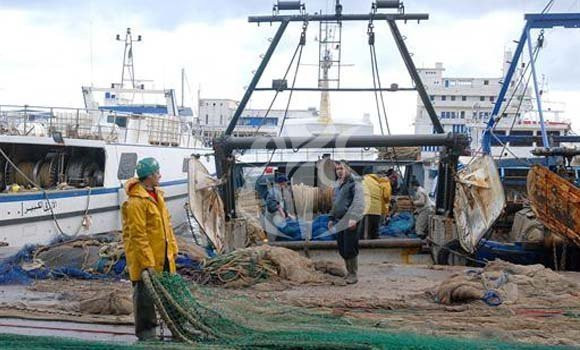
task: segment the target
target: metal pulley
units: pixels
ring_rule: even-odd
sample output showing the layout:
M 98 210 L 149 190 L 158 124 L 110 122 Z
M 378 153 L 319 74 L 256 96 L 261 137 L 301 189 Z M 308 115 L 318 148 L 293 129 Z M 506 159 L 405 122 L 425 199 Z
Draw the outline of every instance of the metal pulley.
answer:
M 398 9 L 402 7 L 403 5 L 401 1 L 399 0 L 375 0 L 375 3 L 373 4 L 374 8 L 379 9 Z
M 300 2 L 302 1 L 278 1 L 273 7 L 273 12 L 277 14 L 281 11 L 290 11 L 297 10 L 301 13 L 306 10 L 305 9 L 305 5 Z

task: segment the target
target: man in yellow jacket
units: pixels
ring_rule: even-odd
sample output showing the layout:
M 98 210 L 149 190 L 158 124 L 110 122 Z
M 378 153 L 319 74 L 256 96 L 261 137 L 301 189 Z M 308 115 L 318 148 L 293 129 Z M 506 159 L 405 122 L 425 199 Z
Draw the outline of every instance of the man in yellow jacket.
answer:
M 363 176 L 363 185 L 365 196 L 365 214 L 363 220 L 363 225 L 364 229 L 360 231 L 361 239 L 377 239 L 379 236 L 379 227 L 381 222 L 381 218 L 385 218 L 388 213 L 391 196 L 391 187 L 390 180 L 385 177 L 381 177 L 374 174 L 368 174 Z
M 127 181 L 124 187 L 129 199 L 122 205 L 123 231 L 123 241 L 129 277 L 133 284 L 133 298 L 135 325 L 135 333 L 139 340 L 153 340 L 156 336 L 157 320 L 153 301 L 141 279 L 141 273 L 145 270 L 160 272 L 165 271 L 175 273 L 175 258 L 178 252 L 178 248 L 171 224 L 169 214 L 164 201 L 163 193 L 159 188 L 160 175 L 158 162 L 153 158 L 144 158 L 138 162 L 136 170 L 138 177 Z

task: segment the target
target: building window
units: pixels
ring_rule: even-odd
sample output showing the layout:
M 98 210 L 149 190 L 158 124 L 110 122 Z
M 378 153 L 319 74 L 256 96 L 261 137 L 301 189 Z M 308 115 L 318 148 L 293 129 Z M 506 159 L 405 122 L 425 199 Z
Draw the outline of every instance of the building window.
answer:
M 463 119 L 465 118 L 465 111 L 461 111 L 460 114 L 460 118 Z
M 209 118 L 208 114 L 207 113 L 205 119 L 205 123 L 207 126 Z
M 480 101 L 484 101 L 485 99 L 485 97 L 484 96 L 480 96 Z
M 452 127 L 452 132 L 457 133 L 466 133 L 465 125 L 463 124 L 453 124 Z
M 462 101 L 466 101 L 467 100 L 467 96 L 462 96 Z
M 489 98 L 490 102 L 494 102 L 494 96 L 490 96 Z
M 451 98 L 451 101 L 455 101 L 456 97 L 454 96 L 449 97 Z
M 430 95 L 430 100 L 433 101 L 435 100 L 435 96 L 434 95 Z
M 215 101 L 213 104 L 214 108 L 216 105 Z
M 484 80 L 483 83 L 485 85 L 489 85 L 489 80 Z
M 518 136 L 525 137 L 525 138 L 517 140 L 510 140 L 510 146 L 533 146 L 533 142 L 532 138 L 533 134 L 533 131 L 512 130 L 511 132 L 510 130 L 510 136 Z
M 492 136 L 491 139 L 491 145 L 494 146 L 504 146 L 497 139 L 497 138 Z M 504 136 L 506 135 L 506 131 L 502 130 L 496 130 L 492 132 L 496 136 Z
M 444 95 L 442 95 L 441 98 L 442 101 L 446 101 L 446 96 Z
M 456 117 L 456 112 L 454 111 L 452 112 L 450 112 L 450 117 L 451 119 L 455 119 Z
M 223 115 L 220 115 L 220 125 L 224 124 L 223 123 Z

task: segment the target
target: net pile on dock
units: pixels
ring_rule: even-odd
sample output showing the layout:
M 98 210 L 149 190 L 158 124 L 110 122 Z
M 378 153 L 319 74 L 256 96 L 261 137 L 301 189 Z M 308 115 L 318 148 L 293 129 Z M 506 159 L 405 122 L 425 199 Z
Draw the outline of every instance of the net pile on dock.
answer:
M 529 305 L 535 307 L 543 306 L 553 308 L 576 310 L 580 308 L 580 286 L 575 282 L 539 264 L 526 266 L 514 264 L 500 260 L 495 260 L 488 263 L 486 267 L 482 269 L 469 270 L 465 273 L 459 273 L 442 282 L 435 290 L 433 294 L 435 300 L 440 303 L 445 304 L 462 303 L 481 300 L 492 306 L 503 304 Z
M 81 279 L 97 279 L 122 275 L 126 267 L 122 245 L 113 235 L 100 235 L 92 237 L 80 237 L 74 240 L 54 243 L 46 246 L 26 246 L 12 256 L 0 261 L 0 284 L 27 284 L 37 279 L 70 277 Z
M 108 233 L 91 236 L 80 236 L 74 240 L 59 241 L 43 246 L 25 246 L 13 255 L 0 261 L 0 285 L 11 284 L 28 284 L 35 280 L 55 278 L 96 279 L 121 278 L 126 277 L 126 263 L 123 245 L 119 233 Z M 180 253 L 176 259 L 177 269 L 194 267 L 206 257 L 205 251 L 182 236 L 177 236 Z
M 372 349 L 487 349 L 542 349 L 548 347 L 509 343 L 493 340 L 461 340 L 442 337 L 431 337 L 409 333 L 399 333 L 377 328 L 373 322 L 346 318 L 331 314 L 317 312 L 266 301 L 252 300 L 246 297 L 223 297 L 218 289 L 207 288 L 191 284 L 178 276 L 165 274 L 151 274 L 145 272 L 143 277 L 156 305 L 175 338 L 198 347 L 212 347 L 230 349 Z
M 230 253 L 214 257 L 205 261 L 201 269 L 191 271 L 190 275 L 200 284 L 218 285 L 226 287 L 246 287 L 267 280 L 283 280 L 298 284 L 307 283 L 322 283 L 326 281 L 325 276 L 316 270 L 312 261 L 289 249 L 265 245 L 256 247 L 235 250 Z

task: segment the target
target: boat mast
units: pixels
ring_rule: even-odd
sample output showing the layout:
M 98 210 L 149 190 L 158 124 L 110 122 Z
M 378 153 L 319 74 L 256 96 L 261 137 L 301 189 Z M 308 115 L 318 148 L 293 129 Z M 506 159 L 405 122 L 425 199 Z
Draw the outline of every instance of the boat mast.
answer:
M 120 87 L 123 88 L 125 87 L 125 81 L 128 80 L 131 84 L 131 88 L 136 88 L 135 79 L 133 57 L 133 40 L 131 31 L 131 27 L 126 29 L 124 44 L 125 42 L 123 61 L 121 80 Z M 136 42 L 142 42 L 142 36 L 138 34 Z M 120 34 L 117 34 L 116 39 L 118 41 L 122 41 Z M 127 80 L 125 77 L 127 74 Z
M 330 108 L 330 95 L 328 90 L 332 84 L 334 88 L 340 88 L 341 44 L 341 39 L 342 23 L 339 21 L 321 21 L 319 24 L 319 77 L 318 86 L 322 89 L 321 93 L 319 121 L 324 124 L 332 124 L 332 118 Z M 336 0 L 336 14 L 340 16 L 342 9 L 339 0 Z M 336 75 L 330 76 L 329 71 L 334 65 L 336 68 Z
M 181 70 L 181 108 L 184 108 L 184 84 L 185 74 L 185 70 L 183 67 Z

